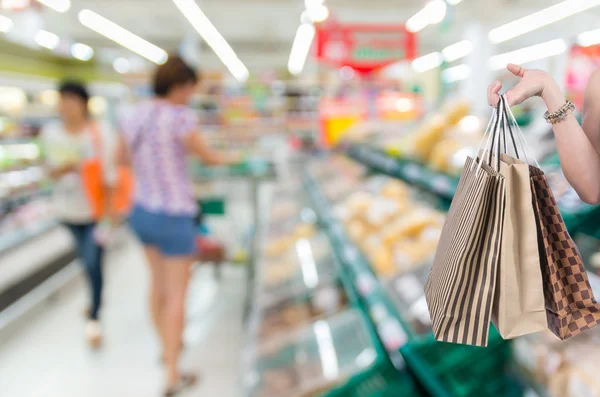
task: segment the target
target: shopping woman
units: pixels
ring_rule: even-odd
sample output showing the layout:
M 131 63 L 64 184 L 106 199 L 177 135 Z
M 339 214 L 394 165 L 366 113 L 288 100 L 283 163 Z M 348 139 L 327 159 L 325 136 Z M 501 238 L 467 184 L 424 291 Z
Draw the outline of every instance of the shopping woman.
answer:
M 151 310 L 155 326 L 162 342 L 167 385 L 164 396 L 172 396 L 195 383 L 195 376 L 181 373 L 178 363 L 182 344 L 182 334 L 184 326 L 185 302 L 191 266 L 194 261 L 197 206 L 191 183 L 186 171 L 186 155 L 199 157 L 206 164 L 220 164 L 224 162 L 224 158 L 210 150 L 200 134 L 196 114 L 187 105 L 195 90 L 198 79 L 196 72 L 179 57 L 170 57 L 166 63 L 158 67 L 153 78 L 154 98 L 137 105 L 121 126 L 124 139 L 133 167 L 136 180 L 135 205 L 130 222 L 132 227 L 144 245 L 145 253 L 150 266 L 152 280 L 150 298 Z
M 101 160 L 106 195 L 113 194 L 110 186 L 114 185 L 116 178 L 115 156 L 118 139 L 108 124 L 94 122 L 88 112 L 89 95 L 84 85 L 77 82 L 65 82 L 59 88 L 58 112 L 61 120 L 45 125 L 41 133 L 41 141 L 49 174 L 54 179 L 53 194 L 54 209 L 58 218 L 69 228 L 75 240 L 78 256 L 85 269 L 91 293 L 91 302 L 87 315 L 89 316 L 86 331 L 88 343 L 93 347 L 97 347 L 103 342 L 99 318 L 102 297 L 103 279 L 102 263 L 103 249 L 93 237 L 97 219 L 93 212 L 89 199 L 85 192 L 81 170 L 84 163 L 97 158 Z M 98 140 L 102 142 L 101 148 L 97 144 Z
M 533 96 L 540 96 L 545 102 L 555 134 L 561 166 L 565 176 L 583 201 L 590 204 L 600 204 L 600 71 L 595 72 L 589 80 L 584 99 L 583 118 L 582 126 L 578 122 L 573 113 L 574 108 L 565 98 L 558 85 L 548 73 L 542 70 L 528 69 L 510 63 L 507 67 L 510 72 L 521 78 L 518 84 L 507 91 L 506 95 L 511 106 L 518 104 Z M 488 101 L 491 106 L 495 106 L 499 99 L 499 92 L 503 86 L 497 81 L 488 87 Z

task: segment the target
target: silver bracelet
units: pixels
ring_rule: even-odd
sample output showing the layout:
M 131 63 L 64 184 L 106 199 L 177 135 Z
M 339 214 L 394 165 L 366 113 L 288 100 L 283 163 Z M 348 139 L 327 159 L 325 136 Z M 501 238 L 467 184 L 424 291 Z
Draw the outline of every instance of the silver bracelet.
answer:
M 554 124 L 563 120 L 564 119 L 575 110 L 575 105 L 571 101 L 567 100 L 565 104 L 560 108 L 556 111 L 552 113 L 546 111 L 544 115 L 544 119 L 549 123 Z

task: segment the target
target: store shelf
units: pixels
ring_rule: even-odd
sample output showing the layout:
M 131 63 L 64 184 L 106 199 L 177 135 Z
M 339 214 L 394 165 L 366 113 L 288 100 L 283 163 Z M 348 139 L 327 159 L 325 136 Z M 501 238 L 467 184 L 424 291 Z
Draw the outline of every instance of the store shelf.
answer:
M 393 157 L 387 154 L 382 150 L 362 144 L 357 144 L 346 147 L 346 152 L 350 157 L 376 171 L 393 177 L 401 179 L 409 183 L 422 188 L 444 199 L 448 200 L 452 199 L 458 185 L 458 178 L 439 172 L 433 171 L 418 162 L 409 160 L 401 160 Z
M 53 220 L 49 220 L 45 221 L 42 221 L 38 223 L 16 231 L 0 236 L 0 254 L 11 249 L 15 248 L 23 243 L 48 231 L 59 225 L 57 221 Z
M 26 191 L 17 193 L 4 197 L 0 197 L 0 213 L 11 210 L 15 208 L 26 204 L 32 201 L 41 197 L 48 197 L 52 193 L 52 189 L 48 187 L 43 188 L 29 189 Z
M 13 138 L 0 138 L 0 146 L 4 146 L 20 144 L 24 144 L 33 142 L 35 138 L 31 137 L 15 137 Z
M 457 188 L 459 179 L 443 173 L 434 171 L 413 160 L 399 159 L 386 153 L 381 149 L 362 144 L 353 144 L 344 149 L 348 156 L 377 172 L 397 178 L 433 194 L 446 202 L 440 208 L 446 208 L 451 201 Z M 600 218 L 600 205 L 591 205 L 581 202 L 574 191 L 570 191 L 563 199 L 557 201 L 566 225 L 571 233 L 582 230 L 589 234 L 594 234 L 598 229 Z M 557 169 L 557 159 L 552 158 L 549 163 L 541 165 L 546 172 Z
M 507 366 L 510 355 L 508 344 L 493 330 L 490 336 L 490 348 L 480 349 L 474 347 L 439 343 L 435 341 L 430 329 L 415 329 L 407 319 L 399 305 L 399 300 L 390 293 L 389 284 L 392 280 L 385 281 L 377 277 L 368 261 L 346 234 L 345 229 L 333 215 L 333 209 L 321 191 L 321 187 L 308 172 L 304 178 L 305 185 L 318 216 L 322 222 L 343 265 L 351 275 L 352 287 L 361 298 L 378 335 L 391 359 L 397 361 L 395 354 L 400 353 L 407 364 L 431 396 L 441 397 L 486 396 L 522 396 L 522 385 L 504 370 Z

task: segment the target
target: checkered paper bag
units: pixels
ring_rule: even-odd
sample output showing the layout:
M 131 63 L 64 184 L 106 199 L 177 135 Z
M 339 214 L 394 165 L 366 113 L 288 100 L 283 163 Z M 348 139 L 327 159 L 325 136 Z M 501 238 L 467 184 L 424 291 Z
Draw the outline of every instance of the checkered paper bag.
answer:
M 432 327 L 435 338 L 439 341 L 481 346 L 487 346 L 489 328 L 495 291 L 501 244 L 505 194 L 504 178 L 499 173 L 499 163 L 495 163 L 496 167 L 491 166 L 491 154 L 486 162 L 485 156 L 475 159 L 469 157 L 464 167 L 457 190 L 448 213 L 434 259 L 433 265 L 425 287 L 425 294 L 432 322 Z M 494 132 L 492 142 L 496 139 Z
M 532 183 L 532 190 L 534 198 L 534 205 L 538 223 L 538 234 L 540 254 L 548 327 L 555 335 L 564 340 L 576 335 L 600 323 L 600 306 L 595 300 L 582 259 L 577 247 L 568 232 L 544 173 L 539 168 L 531 167 Z

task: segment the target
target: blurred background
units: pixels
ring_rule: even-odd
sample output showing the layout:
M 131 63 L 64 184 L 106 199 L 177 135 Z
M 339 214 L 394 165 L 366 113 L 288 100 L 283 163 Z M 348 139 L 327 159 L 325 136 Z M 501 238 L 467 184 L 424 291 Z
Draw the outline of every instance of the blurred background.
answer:
M 437 343 L 433 340 L 423 289 L 445 216 L 466 157 L 475 153 L 491 113 L 486 101 L 486 86 L 499 79 L 507 89 L 517 82 L 504 68 L 508 61 L 550 71 L 580 112 L 585 84 L 600 62 L 600 1 L 592 0 L 344 0 L 0 0 L 0 393 L 1 397 L 158 396 L 162 386 L 159 349 L 146 306 L 148 276 L 139 243 L 124 226 L 107 253 L 103 348 L 90 351 L 83 337 L 86 290 L 69 233 L 56 220 L 48 200 L 53 188 L 44 168 L 44 153 L 36 138 L 42 125 L 57 118 L 58 84 L 64 77 L 86 81 L 92 95 L 89 107 L 94 118 L 115 124 L 137 102 L 152 95 L 150 80 L 154 68 L 176 53 L 203 72 L 191 105 L 201 120 L 203 136 L 216 148 L 242 154 L 242 161 L 227 167 L 207 167 L 191 160 L 189 166 L 204 219 L 202 231 L 224 249 L 224 258 L 197 261 L 190 289 L 184 345 L 184 364 L 203 376 L 199 385 L 185 396 L 254 397 L 483 397 L 487 396 L 564 397 L 600 396 L 600 334 L 593 330 L 565 343 L 543 333 L 506 342 L 493 330 L 486 349 Z M 543 119 L 544 102 L 533 99 L 513 109 L 534 156 L 549 176 L 567 225 L 583 253 L 594 289 L 599 284 L 600 208 L 582 203 L 560 171 L 552 130 Z

